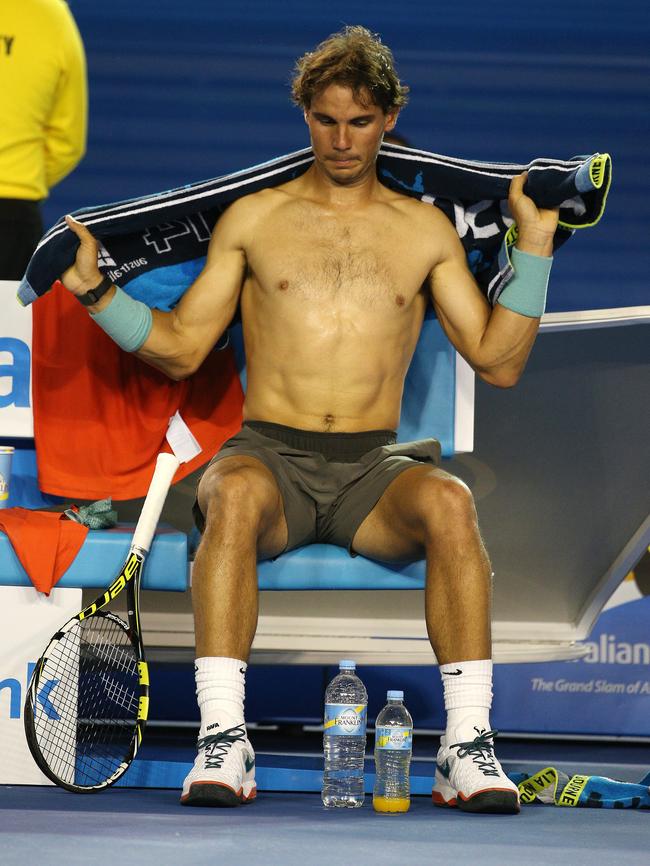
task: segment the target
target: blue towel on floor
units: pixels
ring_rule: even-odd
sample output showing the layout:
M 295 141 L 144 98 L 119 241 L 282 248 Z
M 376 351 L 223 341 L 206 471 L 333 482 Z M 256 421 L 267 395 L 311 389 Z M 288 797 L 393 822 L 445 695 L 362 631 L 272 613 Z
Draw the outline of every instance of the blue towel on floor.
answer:
M 466 161 L 384 142 L 379 155 L 377 169 L 380 180 L 389 187 L 438 206 L 454 224 L 465 249 L 470 268 L 492 305 L 513 274 L 508 251 L 516 239 L 516 230 L 506 205 L 511 178 L 528 169 L 525 191 L 541 207 L 560 207 L 560 221 L 553 244 L 557 250 L 576 229 L 595 224 L 602 216 L 611 179 L 611 159 L 606 153 L 564 160 L 536 159 L 526 165 Z M 76 211 L 74 215 L 100 242 L 99 269 L 137 299 L 159 309 L 171 309 L 202 269 L 212 229 L 223 210 L 238 197 L 289 181 L 307 171 L 313 160 L 311 149 L 305 149 L 238 172 L 153 195 Z M 25 306 L 42 296 L 73 262 L 79 241 L 61 219 L 45 234 L 31 260 L 17 294 Z
M 600 776 L 590 776 L 579 774 L 569 775 L 553 767 L 547 767 L 531 776 L 526 773 L 508 773 L 509 778 L 519 787 L 521 804 L 542 803 L 559 806 L 622 809 L 639 809 L 650 810 L 650 774 L 639 783 L 623 782 Z

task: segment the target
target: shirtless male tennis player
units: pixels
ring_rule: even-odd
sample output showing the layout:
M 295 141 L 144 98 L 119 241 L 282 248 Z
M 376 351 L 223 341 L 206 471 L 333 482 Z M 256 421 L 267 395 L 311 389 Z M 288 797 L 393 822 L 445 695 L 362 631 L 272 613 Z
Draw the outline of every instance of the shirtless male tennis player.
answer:
M 333 36 L 299 60 L 293 83 L 293 99 L 305 112 L 315 163 L 297 180 L 238 199 L 215 226 L 204 269 L 173 312 L 152 311 L 103 279 L 97 267 L 97 245 L 85 227 L 68 218 L 81 243 L 75 263 L 62 277 L 67 288 L 86 302 L 93 317 L 121 346 L 177 380 L 195 372 L 241 306 L 248 379 L 242 430 L 223 446 L 199 482 L 196 516 L 203 535 L 194 565 L 192 590 L 196 633 L 196 680 L 201 722 L 196 763 L 185 781 L 181 801 L 189 805 L 232 806 L 255 798 L 254 757 L 244 722 L 244 676 L 258 618 L 256 561 L 319 539 L 348 548 L 353 553 L 384 561 L 427 558 L 425 613 L 428 632 L 443 678 L 448 722 L 438 755 L 433 801 L 474 811 L 517 813 L 518 794 L 495 758 L 489 720 L 492 692 L 490 621 L 491 567 L 479 533 L 474 503 L 467 486 L 436 466 L 438 451 L 435 440 L 394 445 L 404 381 L 428 303 L 432 303 L 448 338 L 483 380 L 502 388 L 514 385 L 524 369 L 542 314 L 557 211 L 541 210 L 523 193 L 524 175 L 513 179 L 508 203 L 519 228 L 514 278 L 492 309 L 475 283 L 454 228 L 439 209 L 387 189 L 377 179 L 375 164 L 383 134 L 393 129 L 408 92 L 396 76 L 391 51 L 363 27 L 351 27 Z

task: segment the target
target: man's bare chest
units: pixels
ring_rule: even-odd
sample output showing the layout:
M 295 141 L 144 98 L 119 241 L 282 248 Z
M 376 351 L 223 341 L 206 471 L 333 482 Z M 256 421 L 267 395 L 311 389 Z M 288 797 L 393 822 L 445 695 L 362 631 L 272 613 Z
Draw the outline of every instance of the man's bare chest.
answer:
M 279 294 L 296 300 L 337 302 L 366 307 L 371 304 L 406 307 L 419 292 L 428 272 L 426 256 L 419 252 L 405 226 L 392 227 L 377 221 L 317 219 L 304 214 L 302 219 L 293 216 L 258 233 L 247 252 L 249 274 L 261 292 L 272 295 Z

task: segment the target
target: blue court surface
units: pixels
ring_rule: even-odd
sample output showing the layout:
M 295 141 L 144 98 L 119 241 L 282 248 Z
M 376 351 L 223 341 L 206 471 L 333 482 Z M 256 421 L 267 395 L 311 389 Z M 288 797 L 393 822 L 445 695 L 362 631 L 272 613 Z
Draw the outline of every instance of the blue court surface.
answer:
M 259 798 L 248 806 L 218 810 L 181 807 L 177 788 L 117 787 L 95 795 L 74 795 L 57 788 L 6 786 L 0 787 L 0 863 L 12 866 L 45 858 L 49 864 L 179 864 L 287 864 L 401 864 L 486 864 L 496 866 L 526 862 L 627 866 L 645 866 L 649 863 L 650 813 L 644 811 L 559 808 L 550 806 L 524 806 L 519 816 L 479 816 L 434 807 L 426 793 L 413 796 L 410 812 L 404 815 L 377 815 L 368 796 L 363 809 L 330 811 L 322 808 L 319 793 L 307 790 L 268 790 L 299 785 L 301 777 L 310 788 L 310 775 L 318 773 L 317 737 L 280 738 L 257 734 Z M 638 781 L 646 773 L 647 745 L 502 740 L 499 751 L 506 770 L 535 770 L 551 765 L 586 774 L 605 774 L 621 780 Z M 130 771 L 134 780 L 146 764 L 176 766 L 178 776 L 190 766 L 192 747 L 188 735 L 164 736 L 150 736 L 138 770 L 135 764 Z M 434 737 L 426 744 L 421 737 L 413 765 L 413 788 L 424 792 L 430 789 Z
M 369 803 L 361 809 L 334 813 L 323 809 L 318 794 L 261 794 L 255 803 L 233 810 L 190 809 L 179 806 L 176 792 L 164 790 L 115 789 L 98 796 L 76 796 L 57 789 L 4 787 L 0 792 L 1 858 L 5 865 L 29 863 L 44 857 L 49 864 L 170 864 L 287 864 L 398 864 L 402 866 L 433 863 L 474 864 L 518 864 L 530 862 L 648 866 L 648 813 L 529 807 L 518 816 L 476 816 L 434 808 L 427 797 L 414 797 L 410 812 L 402 816 L 376 816 Z

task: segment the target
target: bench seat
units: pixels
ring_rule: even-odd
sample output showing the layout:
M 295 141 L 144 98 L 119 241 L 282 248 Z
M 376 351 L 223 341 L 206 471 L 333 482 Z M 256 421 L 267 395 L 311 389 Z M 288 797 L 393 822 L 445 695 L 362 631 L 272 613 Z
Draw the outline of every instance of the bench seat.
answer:
M 290 551 L 273 561 L 269 560 L 258 564 L 258 584 L 260 590 L 337 590 L 341 589 L 358 590 L 376 590 L 423 589 L 425 580 L 425 564 L 424 560 L 407 563 L 379 563 L 361 556 L 350 557 L 346 549 L 326 544 L 314 544 Z
M 120 523 L 115 528 L 100 530 L 90 530 L 83 545 L 72 564 L 57 583 L 56 587 L 69 588 L 105 588 L 118 573 L 127 555 L 134 530 L 134 524 Z M 157 529 L 151 551 L 145 566 L 142 585 L 142 589 L 185 591 L 188 584 L 188 556 L 187 535 L 169 526 L 162 524 Z M 31 582 L 14 551 L 7 535 L 0 532 L 0 585 L 17 586 L 32 586 Z

